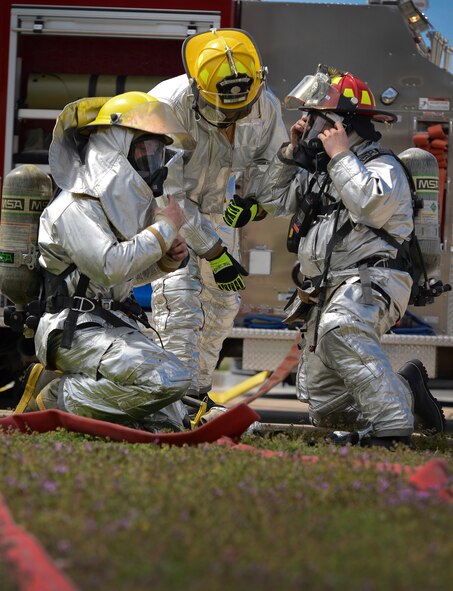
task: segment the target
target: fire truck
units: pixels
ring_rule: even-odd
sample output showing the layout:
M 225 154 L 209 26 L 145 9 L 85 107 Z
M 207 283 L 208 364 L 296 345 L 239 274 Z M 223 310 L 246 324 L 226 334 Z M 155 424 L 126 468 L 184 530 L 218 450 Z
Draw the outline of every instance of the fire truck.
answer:
M 55 119 L 65 104 L 83 96 L 111 96 L 129 90 L 149 90 L 159 81 L 182 73 L 181 46 L 186 36 L 220 27 L 237 27 L 247 30 L 256 41 L 269 72 L 268 81 L 270 88 L 282 100 L 304 75 L 314 72 L 320 62 L 352 73 L 367 82 L 379 102 L 397 115 L 397 122 L 383 132 L 383 145 L 397 153 L 417 144 L 420 138 L 429 138 L 423 148 L 430 149 L 430 130 L 434 128 L 443 140 L 442 151 L 436 150 L 440 173 L 439 207 L 442 252 L 438 275 L 444 283 L 451 282 L 453 218 L 450 181 L 453 170 L 453 158 L 449 158 L 448 145 L 453 133 L 452 91 L 453 81 L 449 62 L 452 50 L 445 38 L 435 30 L 417 6 L 417 0 L 369 0 L 367 5 L 269 2 L 250 0 L 125 0 L 30 0 L 25 4 L 3 0 L 0 10 L 0 38 L 2 59 L 0 64 L 0 181 L 19 164 L 33 163 L 49 173 L 47 152 Z M 276 368 L 293 343 L 296 334 L 282 323 L 283 309 L 294 289 L 295 255 L 285 250 L 289 219 L 284 218 L 262 220 L 241 229 L 241 250 L 243 262 L 250 272 L 236 324 L 225 344 L 225 354 L 240 355 L 243 369 L 252 371 Z M 383 344 L 393 364 L 399 366 L 412 356 L 422 358 L 431 378 L 453 379 L 450 359 L 453 352 L 453 295 L 446 293 L 429 306 L 410 310 L 413 325 L 384 336 Z M 298 112 L 282 110 L 288 130 L 297 118 Z M 432 334 L 425 334 L 420 328 L 429 327 Z

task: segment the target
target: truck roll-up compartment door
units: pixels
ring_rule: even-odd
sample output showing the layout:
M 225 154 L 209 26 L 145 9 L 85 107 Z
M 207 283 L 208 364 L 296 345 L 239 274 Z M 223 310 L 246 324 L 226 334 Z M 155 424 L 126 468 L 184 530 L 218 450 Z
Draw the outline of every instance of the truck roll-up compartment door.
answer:
M 214 2 L 212 10 L 193 10 L 90 7 L 13 6 L 11 10 L 4 151 L 4 175 L 18 164 L 31 161 L 46 168 L 48 140 L 56 115 L 65 104 L 83 96 L 99 96 L 106 92 L 106 81 L 112 95 L 129 89 L 150 90 L 158 81 L 183 73 L 180 47 L 187 36 L 221 27 L 222 12 Z M 30 154 L 29 145 L 38 146 L 42 154 Z M 35 143 L 35 127 L 39 132 Z
M 138 37 L 150 38 L 183 39 L 187 36 L 195 33 L 207 31 L 214 27 L 220 27 L 220 12 L 216 11 L 209 12 L 174 10 L 147 10 L 127 9 L 107 10 L 100 8 L 85 9 L 69 8 L 13 8 L 12 17 L 15 22 L 12 27 L 12 32 L 24 34 L 68 35 L 81 36 Z

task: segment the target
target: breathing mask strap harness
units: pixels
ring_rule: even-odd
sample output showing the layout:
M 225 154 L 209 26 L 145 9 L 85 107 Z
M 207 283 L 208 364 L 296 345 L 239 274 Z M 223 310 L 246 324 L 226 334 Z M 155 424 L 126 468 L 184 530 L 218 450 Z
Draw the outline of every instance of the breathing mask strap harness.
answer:
M 369 228 L 379 237 L 395 248 L 397 251 L 397 258 L 392 262 L 391 267 L 407 272 L 412 275 L 414 271 L 411 258 L 415 256 L 421 269 L 423 276 L 423 289 L 428 295 L 431 291 L 424 259 L 418 239 L 414 228 L 410 237 L 410 241 L 413 245 L 415 252 L 411 253 L 410 243 L 405 240 L 400 243 L 382 228 Z M 423 203 L 417 195 L 417 193 L 413 178 L 399 157 L 389 150 L 379 150 L 375 149 L 360 157 L 361 161 L 365 163 L 377 158 L 382 155 L 391 155 L 401 166 L 406 176 L 411 191 L 413 211 L 414 217 L 418 215 L 418 210 L 423 208 Z M 418 283 L 418 277 L 413 277 L 414 281 L 413 289 L 419 289 L 416 283 Z
M 315 222 L 318 216 L 330 213 L 336 209 L 339 204 L 333 203 L 334 199 L 326 190 L 331 185 L 331 179 L 327 174 L 320 185 L 319 182 L 319 175 L 317 174 L 311 177 L 306 191 L 303 196 L 298 195 L 298 209 L 291 219 L 287 239 L 287 251 L 297 254 L 299 245 L 301 238 L 306 236 L 310 228 Z M 323 281 L 323 275 L 311 279 L 312 286 L 317 292 Z M 296 288 L 284 308 L 285 312 L 292 305 L 299 293 L 298 289 Z M 323 196 L 332 203 L 326 205 L 322 204 L 321 200 Z M 319 191 L 314 193 L 313 189 L 315 183 L 318 183 Z M 302 285 L 295 284 L 302 289 Z
M 322 310 L 326 300 L 327 284 L 327 277 L 330 266 L 331 258 L 333 252 L 337 244 L 347 236 L 353 230 L 353 223 L 349 217 L 337 231 L 338 222 L 340 213 L 344 206 L 341 201 L 333 205 L 336 207 L 336 213 L 333 232 L 332 236 L 327 245 L 326 250 L 325 264 L 320 285 L 320 290 L 316 310 L 316 316 L 313 343 L 309 348 L 310 352 L 315 352 L 317 347 L 319 326 Z M 364 163 L 378 157 L 384 153 L 390 153 L 375 149 L 358 158 Z M 392 245 L 399 249 L 401 245 L 384 230 L 378 230 L 371 228 L 376 234 L 386 239 L 385 235 L 389 237 Z M 371 285 L 370 280 L 367 280 L 365 272 L 359 268 L 359 273 L 365 284 L 365 290 L 370 296 L 371 290 Z
M 325 303 L 327 290 L 327 278 L 330 266 L 331 256 L 336 246 L 352 229 L 352 221 L 349 219 L 337 230 L 340 213 L 344 206 L 340 201 L 336 210 L 334 224 L 333 233 L 326 247 L 326 255 L 324 268 L 320 285 L 320 289 L 316 306 L 316 315 L 313 342 L 309 348 L 309 352 L 315 352 L 318 341 L 318 332 L 322 309 Z
M 353 222 L 349 219 L 336 231 L 340 211 L 344 206 L 341 202 L 337 210 L 333 234 L 326 248 L 326 255 L 324 271 L 322 275 L 318 300 L 313 343 L 308 350 L 315 352 L 318 340 L 318 330 L 322 309 L 326 299 L 327 277 L 332 253 L 338 243 L 352 231 L 353 227 Z M 396 249 L 398 253 L 396 259 L 389 260 L 389 268 L 398 269 L 410 273 L 412 272 L 412 266 L 409 242 L 405 241 L 401 244 L 384 229 L 369 227 L 373 233 L 384 240 Z M 358 157 L 364 164 L 382 155 L 391 155 L 400 163 L 407 177 L 410 187 L 413 200 L 413 206 L 415 214 L 420 206 L 418 202 L 414 184 L 412 177 L 401 160 L 392 151 L 387 151 L 374 149 L 363 155 Z M 429 283 L 421 249 L 414 229 L 411 238 L 423 269 L 424 279 L 429 291 Z M 369 283 L 364 272 L 365 265 L 359 267 L 359 274 L 366 290 L 370 296 L 371 287 L 376 288 L 380 291 L 379 286 Z
M 324 195 L 328 201 L 333 199 L 326 191 L 331 181 L 328 175 L 324 179 L 318 192 L 313 191 L 313 187 L 318 180 L 319 175 L 313 175 L 310 180 L 307 189 L 302 196 L 300 193 L 297 198 L 297 211 L 291 218 L 288 230 L 287 241 L 287 251 L 297 254 L 301 238 L 306 236 L 306 235 L 318 216 L 326 214 L 331 206 L 322 206 L 321 199 Z
M 61 343 L 61 347 L 67 349 L 71 348 L 74 335 L 77 324 L 78 315 L 83 311 L 83 301 L 89 282 L 89 278 L 85 275 L 81 274 L 73 297 L 73 302 L 80 301 L 80 307 L 71 307 L 64 322 L 62 338 Z
M 389 268 L 397 269 L 409 272 L 411 267 L 408 244 L 407 240 L 400 243 L 382 228 L 376 228 L 367 226 L 373 233 L 384 240 L 398 251 L 397 258 L 388 264 Z M 415 215 L 417 214 L 417 209 L 422 207 L 416 194 L 415 186 L 412 177 L 407 170 L 403 162 L 390 150 L 374 149 L 362 155 L 356 157 L 364 164 L 383 155 L 390 155 L 396 159 L 402 167 L 406 175 L 410 187 Z M 421 261 L 424 266 L 423 259 L 418 241 L 416 240 L 415 231 L 412 232 L 415 239 Z M 344 238 L 347 233 L 352 230 L 353 226 L 351 221 L 349 229 L 343 236 Z M 428 280 L 425 267 L 424 269 L 425 279 Z M 340 230 L 343 231 L 343 226 Z

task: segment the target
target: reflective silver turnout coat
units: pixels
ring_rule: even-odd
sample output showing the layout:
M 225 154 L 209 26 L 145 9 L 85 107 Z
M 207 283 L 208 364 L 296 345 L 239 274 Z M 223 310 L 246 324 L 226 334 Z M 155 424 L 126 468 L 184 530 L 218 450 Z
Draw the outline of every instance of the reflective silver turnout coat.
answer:
M 380 337 L 391 328 L 404 313 L 408 303 L 412 282 L 409 273 L 377 265 L 366 268 L 366 276 L 372 287 L 372 301 L 365 300 L 358 265 L 362 261 L 394 258 L 397 250 L 369 228 L 383 228 L 400 243 L 409 237 L 413 227 L 411 195 L 404 171 L 391 155 L 381 155 L 365 164 L 357 157 L 380 147 L 376 143 L 362 142 L 350 151 L 339 154 L 329 162 L 327 172 L 332 182 L 325 188 L 333 201 L 341 201 L 344 206 L 339 215 L 337 230 L 349 218 L 354 228 L 337 245 L 332 253 L 327 280 L 327 300 L 321 313 L 317 346 L 313 353 L 308 348 L 314 341 L 316 315 L 313 311 L 308 319 L 301 360 L 298 372 L 298 396 L 309 403 L 311 418 L 317 424 L 335 421 L 337 416 L 372 428 L 378 436 L 409 435 L 413 427 L 410 392 L 405 381 L 395 372 L 379 344 Z M 274 215 L 287 215 L 296 211 L 298 198 L 306 192 L 311 176 L 279 152 L 264 177 L 258 194 L 261 205 Z M 318 217 L 299 244 L 298 258 L 302 275 L 311 279 L 323 273 L 326 262 L 326 247 L 334 232 L 336 210 Z M 321 174 L 312 191 L 318 191 L 325 177 Z
M 158 265 L 178 233 L 169 218 L 153 214 L 155 206 L 150 189 L 127 161 L 127 155 L 134 132 L 125 128 L 114 127 L 92 134 L 87 145 L 85 159 L 81 158 L 73 142 L 68 140 L 62 121 L 55 131 L 50 153 L 51 173 L 62 191 L 48 206 L 41 216 L 39 233 L 40 265 L 54 275 L 60 274 L 73 262 L 77 268 L 65 279 L 69 295 L 73 295 L 81 272 L 90 278 L 86 297 L 121 302 L 129 296 L 133 286 L 146 283 L 165 273 Z M 68 313 L 67 309 L 52 314 L 47 312 L 41 319 L 36 336 L 36 350 L 40 361 L 64 372 L 60 385 L 59 405 L 66 410 L 75 414 L 130 424 L 156 413 L 164 411 L 164 421 L 182 429 L 183 405 L 170 405 L 183 395 L 189 384 L 189 373 L 173 354 L 154 343 L 139 331 L 138 325 L 121 311 L 112 312 L 126 322 L 127 326 L 115 328 L 92 311 L 79 314 L 72 347 L 68 350 L 58 346 L 60 332 Z
M 218 290 L 209 263 L 205 260 L 222 242 L 233 256 L 239 257 L 238 232 L 223 223 L 223 213 L 227 204 L 227 195 L 238 194 L 242 197 L 251 193 L 255 194 L 264 171 L 279 147 L 288 137 L 282 120 L 279 101 L 270 91 L 264 90 L 248 116 L 236 122 L 233 144 L 229 140 L 225 133 L 201 119 L 197 120 L 193 108 L 194 97 L 186 74 L 163 82 L 148 93 L 169 103 L 184 126 L 198 143 L 189 160 L 182 159 L 172 167 L 165 185 L 166 192 L 173 194 L 185 210 L 185 222 L 182 231 L 190 248 L 191 256 L 188 266 L 153 282 L 153 320 L 167 346 L 191 368 L 192 389 L 205 392 L 210 389 L 212 377 L 223 341 L 229 332 L 239 308 L 240 298 L 238 293 Z

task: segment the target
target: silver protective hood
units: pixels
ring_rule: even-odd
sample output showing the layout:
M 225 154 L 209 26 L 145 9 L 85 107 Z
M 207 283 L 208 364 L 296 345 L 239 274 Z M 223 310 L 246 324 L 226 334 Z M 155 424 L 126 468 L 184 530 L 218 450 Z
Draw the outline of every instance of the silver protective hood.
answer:
M 87 195 L 99 199 L 110 222 L 123 238 L 130 239 L 152 223 L 152 214 L 156 205 L 151 190 L 146 183 L 132 167 L 127 158 L 129 148 L 135 133 L 133 129 L 117 126 L 101 128 L 87 136 L 80 135 L 77 129 L 96 117 L 98 111 L 108 99 L 96 97 L 91 99 L 82 99 L 66 106 L 57 119 L 49 152 L 49 162 L 52 176 L 59 188 L 75 193 Z

